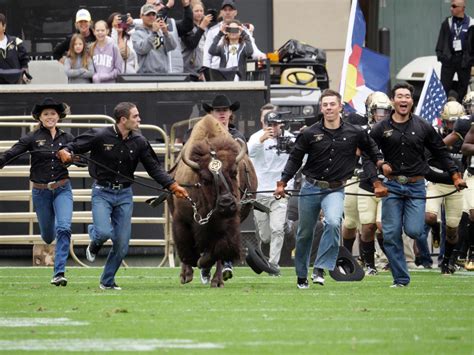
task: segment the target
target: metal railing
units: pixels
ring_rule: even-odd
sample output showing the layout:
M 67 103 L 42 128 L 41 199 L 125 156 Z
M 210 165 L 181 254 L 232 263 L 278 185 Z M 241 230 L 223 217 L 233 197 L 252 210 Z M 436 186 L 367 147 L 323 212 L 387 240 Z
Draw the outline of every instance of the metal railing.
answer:
M 0 244 L 40 244 L 44 243 L 39 235 L 34 235 L 34 223 L 37 223 L 37 218 L 33 208 L 31 188 L 33 184 L 29 181 L 29 190 L 0 190 L 0 201 L 28 201 L 28 211 L 18 212 L 8 212 L 0 213 L 0 223 L 28 223 L 28 235 L 0 235 Z M 162 215 L 157 217 L 132 217 L 132 223 L 141 224 L 158 224 L 164 227 L 164 239 L 141 239 L 133 238 L 129 241 L 131 246 L 159 246 L 164 247 L 164 257 L 159 266 L 163 266 L 167 260 L 170 266 L 175 267 L 173 242 L 171 236 L 170 216 L 168 204 L 165 202 Z M 150 144 L 156 153 L 164 156 L 164 169 L 169 169 L 170 164 L 169 139 L 165 131 L 158 126 L 144 124 L 140 126 L 142 131 L 146 130 L 156 132 L 162 136 L 164 144 Z M 0 130 L 4 127 L 18 127 L 32 130 L 39 123 L 28 116 L 0 116 Z M 25 165 L 9 165 L 0 170 L 0 177 L 28 177 L 30 167 Z M 74 245 L 87 245 L 90 241 L 88 235 L 75 233 L 71 235 L 70 255 L 78 264 L 87 267 L 77 256 L 74 251 Z M 83 120 L 92 121 L 100 120 L 114 123 L 115 119 L 104 115 L 70 115 L 63 121 L 74 121 Z M 95 123 L 84 123 L 62 122 L 57 125 L 63 127 L 88 129 L 93 128 L 107 127 L 111 124 Z M 73 211 L 72 223 L 92 223 L 92 211 Z M 91 202 L 91 189 L 73 189 L 74 202 Z M 88 169 L 72 166 L 68 168 L 70 178 L 89 178 Z M 5 140 L 0 142 L 0 153 L 10 148 L 16 141 Z M 143 203 L 149 198 L 157 195 L 133 196 L 133 202 Z M 148 177 L 145 171 L 136 171 L 135 176 Z M 110 241 L 105 245 L 111 245 Z

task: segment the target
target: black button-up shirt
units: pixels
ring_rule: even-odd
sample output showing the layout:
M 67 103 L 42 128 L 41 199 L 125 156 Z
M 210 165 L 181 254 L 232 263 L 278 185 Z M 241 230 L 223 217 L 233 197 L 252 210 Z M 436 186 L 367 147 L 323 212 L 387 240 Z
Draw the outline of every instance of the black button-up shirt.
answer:
M 393 175 L 403 175 L 408 177 L 419 176 L 424 176 L 428 169 L 428 165 L 425 155 L 425 147 L 429 150 L 435 159 L 439 161 L 443 168 L 451 174 L 458 170 L 439 134 L 435 130 L 427 121 L 417 116 L 412 114 L 408 121 L 400 124 L 393 121 L 392 118 L 379 122 L 372 127 L 370 134 L 380 148 L 386 161 L 392 165 Z
M 57 128 L 55 137 L 53 138 L 49 130 L 40 125 L 39 129 L 29 133 L 24 136 L 0 157 L 0 166 L 2 166 L 11 159 L 27 151 L 31 152 L 30 180 L 34 182 L 43 184 L 54 181 L 57 181 L 68 177 L 68 171 L 66 168 L 56 156 L 57 150 L 64 146 L 73 140 L 74 136 Z
M 114 184 L 130 183 L 130 181 L 125 178 L 118 175 L 119 173 L 132 179 L 134 178 L 134 173 L 139 162 L 141 162 L 150 176 L 156 181 L 164 187 L 171 185 L 174 181 L 170 175 L 163 169 L 155 153 L 146 138 L 136 132 L 132 132 L 124 139 L 115 125 L 114 126 L 98 129 L 92 129 L 80 135 L 67 145 L 67 149 L 77 154 L 85 153 L 90 151 L 90 158 L 95 161 L 108 167 L 111 171 L 100 166 L 92 162 L 89 162 L 89 174 L 95 179 L 102 182 L 108 182 Z
M 308 176 L 314 179 L 326 181 L 342 181 L 348 179 L 353 175 L 355 166 L 359 157 L 356 154 L 356 149 L 359 148 L 369 155 L 370 161 L 363 167 L 371 170 L 366 172 L 368 176 L 372 176 L 376 175 L 376 169 L 375 164 L 377 160 L 381 160 L 382 156 L 378 150 L 377 146 L 374 141 L 370 138 L 367 132 L 360 127 L 341 121 L 341 125 L 336 129 L 329 129 L 325 128 L 322 121 L 307 128 L 297 137 L 294 148 L 290 154 L 288 161 L 282 173 L 282 181 L 287 182 L 292 178 L 301 166 L 303 158 L 308 153 L 307 161 L 302 171 L 304 175 Z

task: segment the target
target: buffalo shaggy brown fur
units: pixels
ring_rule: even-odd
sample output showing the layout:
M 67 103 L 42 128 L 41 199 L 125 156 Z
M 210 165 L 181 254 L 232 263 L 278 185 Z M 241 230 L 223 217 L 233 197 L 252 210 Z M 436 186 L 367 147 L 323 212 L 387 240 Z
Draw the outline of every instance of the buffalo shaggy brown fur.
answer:
M 211 116 L 207 115 L 195 125 L 183 152 L 189 160 L 198 165 L 193 168 L 188 165 L 181 158 L 174 172 L 174 178 L 180 185 L 188 186 L 188 191 L 191 198 L 196 204 L 197 210 L 200 216 L 206 217 L 210 211 L 214 209 L 208 223 L 201 225 L 196 222 L 191 203 L 186 200 L 173 199 L 171 206 L 173 218 L 173 235 L 178 254 L 182 263 L 182 270 L 180 276 L 182 283 L 191 282 L 193 273 L 192 266 L 209 267 L 216 264 L 216 271 L 211 282 L 211 286 L 223 286 L 221 267 L 221 260 L 238 261 L 241 255 L 240 228 L 240 207 L 241 191 L 239 187 L 246 186 L 249 190 L 256 187 L 256 176 L 252 165 L 246 154 L 239 164 L 236 160 L 242 148 L 237 141 L 233 139 L 226 128 Z M 208 167 L 212 159 L 212 152 L 214 152 L 214 157 L 222 162 L 221 173 L 227 184 L 228 188 L 218 179 L 219 200 L 214 177 Z

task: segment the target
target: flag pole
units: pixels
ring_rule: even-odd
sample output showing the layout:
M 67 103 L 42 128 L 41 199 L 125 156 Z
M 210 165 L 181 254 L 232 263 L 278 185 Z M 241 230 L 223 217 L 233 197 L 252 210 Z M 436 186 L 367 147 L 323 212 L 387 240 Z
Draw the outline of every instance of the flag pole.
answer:
M 425 78 L 425 80 L 422 91 L 419 98 L 418 103 L 416 107 L 415 114 L 419 116 L 421 112 L 422 105 L 425 99 L 427 90 L 432 76 L 433 76 L 434 66 L 433 68 L 432 66 L 431 71 L 429 71 L 429 75 Z
M 350 14 L 348 24 L 347 36 L 342 69 L 340 87 L 339 92 L 342 98 L 344 98 L 345 87 L 346 85 L 346 80 L 348 65 L 349 58 L 352 50 L 352 41 L 354 25 L 358 0 L 353 0 L 351 6 Z

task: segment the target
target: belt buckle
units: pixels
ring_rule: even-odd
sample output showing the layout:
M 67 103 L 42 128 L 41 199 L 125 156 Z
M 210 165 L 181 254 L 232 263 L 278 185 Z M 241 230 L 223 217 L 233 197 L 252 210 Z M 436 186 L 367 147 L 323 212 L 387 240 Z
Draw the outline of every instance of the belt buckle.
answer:
M 111 189 L 115 190 L 119 190 L 123 188 L 123 184 L 112 184 L 111 187 Z
M 317 184 L 320 188 L 325 189 L 329 188 L 330 186 L 329 182 L 325 181 L 317 181 Z
M 402 175 L 398 175 L 400 176 L 397 176 L 397 180 L 399 183 L 405 185 L 403 184 L 407 184 L 409 179 L 408 178 L 408 177 Z
M 51 191 L 55 189 L 56 188 L 52 186 L 58 182 L 54 181 L 51 181 L 53 182 L 48 182 L 47 185 L 47 189 Z

